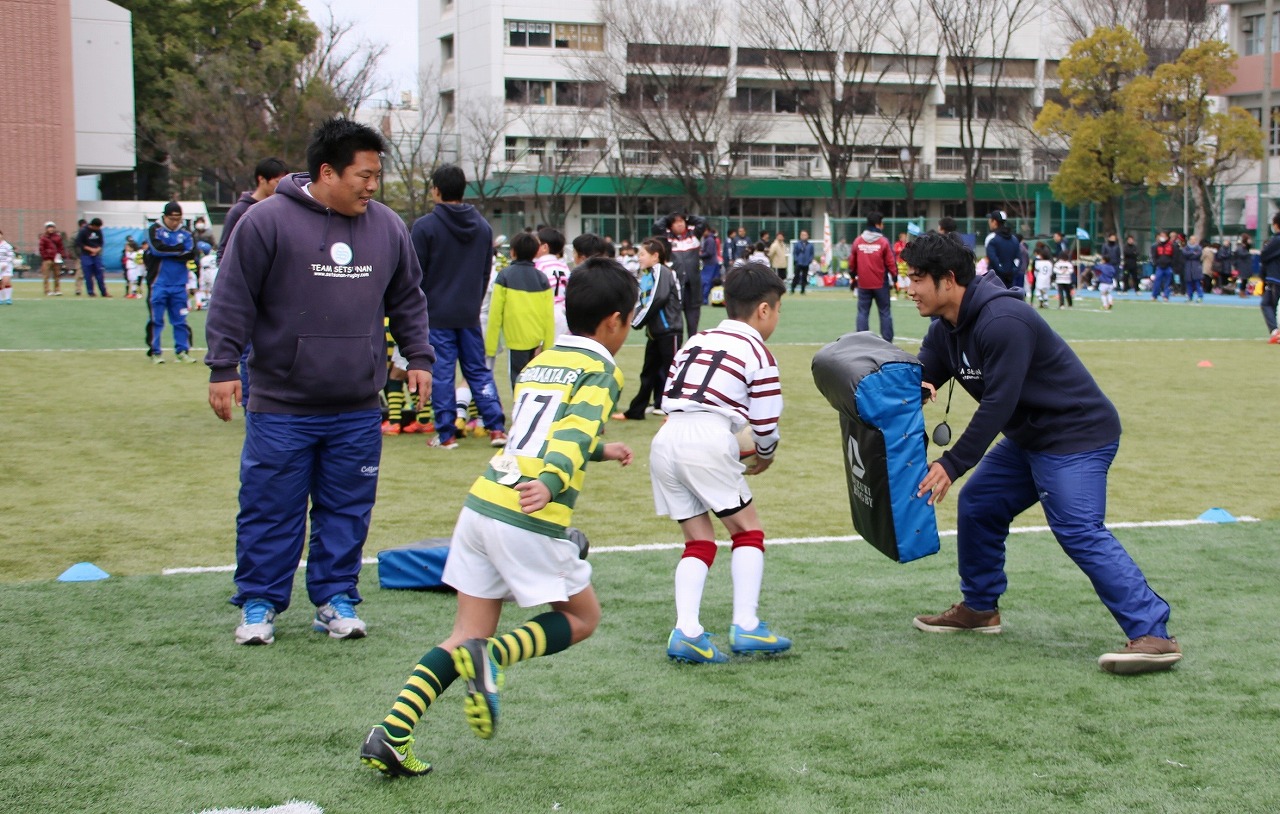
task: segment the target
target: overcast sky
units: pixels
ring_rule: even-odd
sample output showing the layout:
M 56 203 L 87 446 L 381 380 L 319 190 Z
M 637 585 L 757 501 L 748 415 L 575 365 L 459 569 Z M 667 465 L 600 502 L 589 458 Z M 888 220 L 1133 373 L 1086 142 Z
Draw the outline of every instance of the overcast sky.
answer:
M 400 90 L 416 89 L 417 62 L 418 0 L 300 0 L 311 18 L 321 25 L 327 19 L 330 7 L 336 19 L 355 23 L 353 42 L 362 39 L 389 46 L 389 50 L 380 63 L 382 76 L 391 84 L 393 98 L 397 98 Z

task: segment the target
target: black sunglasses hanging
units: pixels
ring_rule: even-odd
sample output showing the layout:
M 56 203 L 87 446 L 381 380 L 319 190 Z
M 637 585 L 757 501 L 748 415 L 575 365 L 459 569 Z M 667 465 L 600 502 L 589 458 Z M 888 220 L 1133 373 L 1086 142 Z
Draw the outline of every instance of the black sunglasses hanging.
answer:
M 943 421 L 936 425 L 931 436 L 933 443 L 938 446 L 945 446 L 949 444 L 951 439 L 951 431 L 947 421 L 951 404 L 951 399 L 955 383 L 955 379 L 951 378 Z

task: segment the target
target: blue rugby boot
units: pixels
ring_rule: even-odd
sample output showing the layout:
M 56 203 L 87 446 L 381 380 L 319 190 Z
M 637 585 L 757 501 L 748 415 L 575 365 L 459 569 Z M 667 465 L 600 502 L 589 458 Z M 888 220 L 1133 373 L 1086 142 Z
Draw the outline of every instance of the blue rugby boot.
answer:
M 730 634 L 730 648 L 732 653 L 741 655 L 758 653 L 767 654 L 775 654 L 785 652 L 791 648 L 792 644 L 790 639 L 776 635 L 768 627 L 764 621 L 760 621 L 754 630 L 744 630 L 738 625 L 731 625 Z
M 670 660 L 693 664 L 712 663 L 725 663 L 729 658 L 723 654 L 710 639 L 712 635 L 704 631 L 699 637 L 688 637 L 676 627 L 671 633 L 668 640 L 667 655 Z

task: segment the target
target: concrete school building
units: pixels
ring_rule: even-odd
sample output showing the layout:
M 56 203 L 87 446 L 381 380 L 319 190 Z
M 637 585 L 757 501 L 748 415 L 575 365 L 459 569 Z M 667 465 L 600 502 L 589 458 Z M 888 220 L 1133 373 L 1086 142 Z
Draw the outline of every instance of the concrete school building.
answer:
M 1057 64 L 1069 45 L 1048 4 L 1040 4 L 1019 28 L 1004 63 L 994 104 L 983 101 L 982 116 L 990 121 L 990 134 L 980 154 L 974 222 L 966 223 L 964 169 L 954 72 L 934 34 L 923 38 L 932 45 L 912 58 L 936 64 L 924 86 L 911 84 L 911 72 L 894 69 L 894 46 L 886 41 L 874 44 L 872 73 L 880 79 L 865 100 L 866 144 L 856 144 L 847 212 L 827 212 L 831 191 L 828 168 L 796 104 L 796 91 L 739 32 L 768 22 L 743 18 L 745 3 L 728 3 L 713 47 L 722 53 L 723 70 L 734 77 L 723 104 L 732 113 L 747 113 L 766 127 L 725 170 L 730 179 L 724 202 L 700 214 L 755 235 L 763 228 L 795 237 L 801 228 L 820 239 L 824 214 L 841 226 L 834 239 L 855 237 L 867 212 L 875 210 L 886 216 L 886 231 L 904 231 L 907 220 L 931 229 L 942 216 L 957 217 L 965 231 L 985 234 L 987 211 L 1004 209 L 1024 235 L 1075 231 L 1081 215 L 1054 202 L 1047 186 L 1062 157 L 1037 147 L 1028 130 L 1037 110 L 1058 90 Z M 546 171 L 549 156 L 572 156 L 568 169 L 576 176 L 564 220 L 567 234 L 591 231 L 619 239 L 643 236 L 655 217 L 687 206 L 675 181 L 664 177 L 655 145 L 612 124 L 601 94 L 574 64 L 576 58 L 594 51 L 626 54 L 628 66 L 650 46 L 625 31 L 612 30 L 599 16 L 601 6 L 588 0 L 558 4 L 488 0 L 419 0 L 419 44 L 421 69 L 439 76 L 439 104 L 447 113 L 444 129 L 462 133 L 463 151 L 467 150 L 466 110 L 500 99 L 506 110 L 492 160 L 502 177 L 498 197 L 488 212 L 498 231 L 509 234 L 546 216 L 538 201 L 552 191 Z M 926 100 L 913 143 L 893 134 L 886 114 L 896 94 L 924 91 Z M 652 176 L 639 200 L 623 201 L 618 194 L 621 165 Z M 903 176 L 908 156 L 914 156 L 915 203 L 908 211 Z M 613 80 L 625 88 L 626 76 Z

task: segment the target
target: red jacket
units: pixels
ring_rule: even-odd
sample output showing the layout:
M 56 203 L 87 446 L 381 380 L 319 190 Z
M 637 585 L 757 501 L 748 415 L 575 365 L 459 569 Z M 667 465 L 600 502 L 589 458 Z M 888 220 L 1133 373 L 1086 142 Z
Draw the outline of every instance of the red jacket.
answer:
M 65 255 L 65 251 L 61 235 L 58 233 L 48 234 L 47 232 L 40 235 L 38 247 L 39 255 L 43 261 L 53 261 L 57 255 Z
M 878 232 L 866 230 L 856 239 L 851 247 L 850 262 L 851 271 L 856 275 L 857 288 L 866 289 L 879 289 L 885 287 L 890 273 L 896 279 L 896 261 L 889 240 Z

